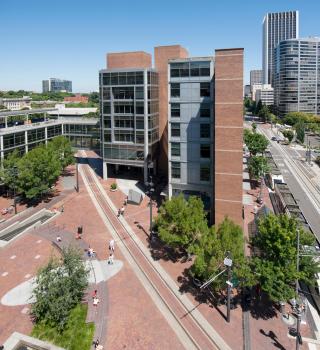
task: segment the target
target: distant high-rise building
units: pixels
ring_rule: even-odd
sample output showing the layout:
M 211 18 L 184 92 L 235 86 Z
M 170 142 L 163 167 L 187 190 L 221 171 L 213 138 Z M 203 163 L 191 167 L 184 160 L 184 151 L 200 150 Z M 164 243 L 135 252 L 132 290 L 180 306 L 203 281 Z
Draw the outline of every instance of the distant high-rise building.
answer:
M 305 39 L 293 39 L 280 42 L 275 51 L 274 64 L 274 75 L 275 105 L 280 116 L 289 112 L 298 111 L 320 115 L 320 38 L 307 38 Z
M 42 89 L 43 93 L 48 92 L 72 92 L 72 81 L 64 80 L 54 78 L 50 78 L 47 80 L 43 80 L 42 83 Z
M 251 96 L 251 86 L 249 85 L 245 85 L 244 88 L 244 97 L 246 97 L 251 98 L 252 94 Z
M 251 89 L 254 84 L 262 84 L 263 82 L 262 74 L 262 70 L 251 70 L 250 73 L 250 83 Z
M 269 13 L 265 15 L 263 22 L 263 59 L 262 63 L 263 71 L 263 83 L 273 85 L 272 69 L 274 50 L 278 43 L 283 40 L 292 39 L 297 39 L 299 36 L 299 11 L 287 11 L 289 12 Z
M 274 89 L 268 84 L 263 84 L 262 83 L 261 88 L 257 89 L 255 95 L 255 100 L 258 104 L 259 101 L 261 101 L 261 103 L 265 105 L 270 106 L 274 104 Z

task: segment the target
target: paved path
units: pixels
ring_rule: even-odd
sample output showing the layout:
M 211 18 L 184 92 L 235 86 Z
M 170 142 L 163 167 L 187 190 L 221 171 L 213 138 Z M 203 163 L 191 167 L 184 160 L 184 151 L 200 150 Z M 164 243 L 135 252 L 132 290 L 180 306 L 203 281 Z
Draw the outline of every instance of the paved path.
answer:
M 120 236 L 122 239 L 120 246 L 123 253 L 133 266 L 138 277 L 142 279 L 145 286 L 163 314 L 187 349 L 199 348 L 200 349 L 212 348 L 216 346 L 221 349 L 231 349 L 222 338 L 199 312 L 185 295 L 181 294 L 176 284 L 160 265 L 160 264 L 153 260 L 148 249 L 141 243 L 123 217 L 119 220 L 116 215 L 117 210 L 109 198 L 90 167 L 86 165 L 81 165 L 80 172 L 83 178 L 85 184 L 98 211 L 104 220 L 108 230 L 114 234 L 115 238 Z

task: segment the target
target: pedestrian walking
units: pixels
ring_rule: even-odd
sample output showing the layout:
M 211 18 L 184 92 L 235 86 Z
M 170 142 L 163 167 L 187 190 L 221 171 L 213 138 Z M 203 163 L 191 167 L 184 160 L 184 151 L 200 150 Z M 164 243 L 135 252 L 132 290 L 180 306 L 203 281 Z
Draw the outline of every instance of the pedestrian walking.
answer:
M 128 202 L 128 196 L 126 196 L 124 202 L 124 206 L 126 206 Z
M 114 239 L 111 239 L 109 242 L 109 250 L 110 252 L 114 252 L 115 248 L 115 243 Z
M 109 265 L 113 265 L 114 261 L 114 256 L 112 252 L 111 252 L 108 259 L 108 263 Z
M 62 240 L 61 236 L 59 235 L 57 235 L 56 240 L 57 242 L 61 242 Z
M 125 209 L 123 205 L 122 208 L 120 210 L 121 215 L 124 216 L 124 213 Z
M 121 209 L 119 207 L 118 211 L 118 215 L 116 216 L 120 217 L 121 213 Z

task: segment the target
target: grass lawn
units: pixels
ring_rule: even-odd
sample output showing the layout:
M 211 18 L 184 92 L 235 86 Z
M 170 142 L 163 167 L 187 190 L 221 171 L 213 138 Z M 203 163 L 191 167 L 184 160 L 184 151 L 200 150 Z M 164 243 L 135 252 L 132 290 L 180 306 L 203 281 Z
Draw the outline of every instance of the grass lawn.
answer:
M 92 323 L 87 324 L 85 323 L 87 312 L 87 305 L 80 304 L 71 311 L 67 326 L 65 330 L 60 334 L 56 329 L 42 323 L 37 324 L 33 329 L 31 335 L 36 338 L 43 340 L 47 340 L 57 346 L 60 346 L 68 350 L 89 350 L 92 344 L 94 332 L 94 324 Z

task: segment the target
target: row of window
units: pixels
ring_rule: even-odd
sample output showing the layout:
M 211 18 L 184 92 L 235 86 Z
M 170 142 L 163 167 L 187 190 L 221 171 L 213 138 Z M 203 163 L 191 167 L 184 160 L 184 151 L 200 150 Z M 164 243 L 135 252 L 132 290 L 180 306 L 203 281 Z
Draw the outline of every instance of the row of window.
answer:
M 206 181 L 206 182 L 210 181 L 210 177 L 211 173 L 210 170 L 210 165 L 208 164 L 200 164 L 200 181 Z M 181 177 L 181 163 L 177 162 L 171 162 L 171 177 L 175 179 L 180 179 Z
M 139 131 L 138 129 L 135 133 L 133 130 L 122 130 L 116 129 L 118 130 L 114 130 L 114 141 L 119 142 L 130 142 L 138 144 L 144 144 L 144 131 Z M 157 129 L 150 131 L 148 131 L 148 142 L 151 143 L 157 142 L 159 138 L 159 134 Z M 105 130 L 104 133 L 104 142 L 112 142 L 112 137 L 111 130 Z
M 210 124 L 200 124 L 200 138 L 210 138 L 211 136 L 211 129 Z M 171 123 L 171 136 L 174 137 L 179 137 L 181 136 L 180 123 Z
M 210 144 L 200 144 L 200 158 L 207 159 L 209 159 L 211 156 L 211 149 Z M 179 157 L 181 154 L 181 145 L 180 143 L 172 142 L 171 145 L 171 155 Z
M 201 83 L 200 84 L 200 97 L 210 97 L 210 82 L 203 82 Z M 180 98 L 180 83 L 171 83 L 170 88 L 171 97 L 174 98 Z
M 138 114 L 143 115 L 144 113 L 144 101 L 136 101 L 135 103 L 130 101 L 115 101 L 113 102 L 114 112 L 116 114 Z M 148 105 L 148 114 L 153 114 L 158 112 L 159 108 L 158 102 L 156 101 L 152 102 L 152 104 L 149 100 Z M 103 114 L 111 114 L 111 102 L 104 102 L 103 105 Z
M 206 103 L 201 103 L 200 107 L 199 116 L 201 118 L 210 118 L 210 104 Z M 171 118 L 179 118 L 181 115 L 180 107 L 180 103 L 171 103 L 170 107 L 171 111 Z
M 144 98 L 144 87 L 142 86 L 122 86 L 120 87 L 106 87 L 102 88 L 102 100 L 110 100 L 111 98 L 111 93 L 112 91 L 113 99 L 117 100 L 126 99 L 130 99 L 143 100 Z M 158 87 L 156 86 L 148 86 L 147 95 L 149 100 L 152 99 L 158 99 Z M 100 91 L 100 96 L 101 94 L 101 89 Z
M 210 61 L 201 61 L 197 62 L 191 62 L 171 63 L 170 66 L 170 73 L 171 77 L 195 77 L 206 76 L 210 76 Z

